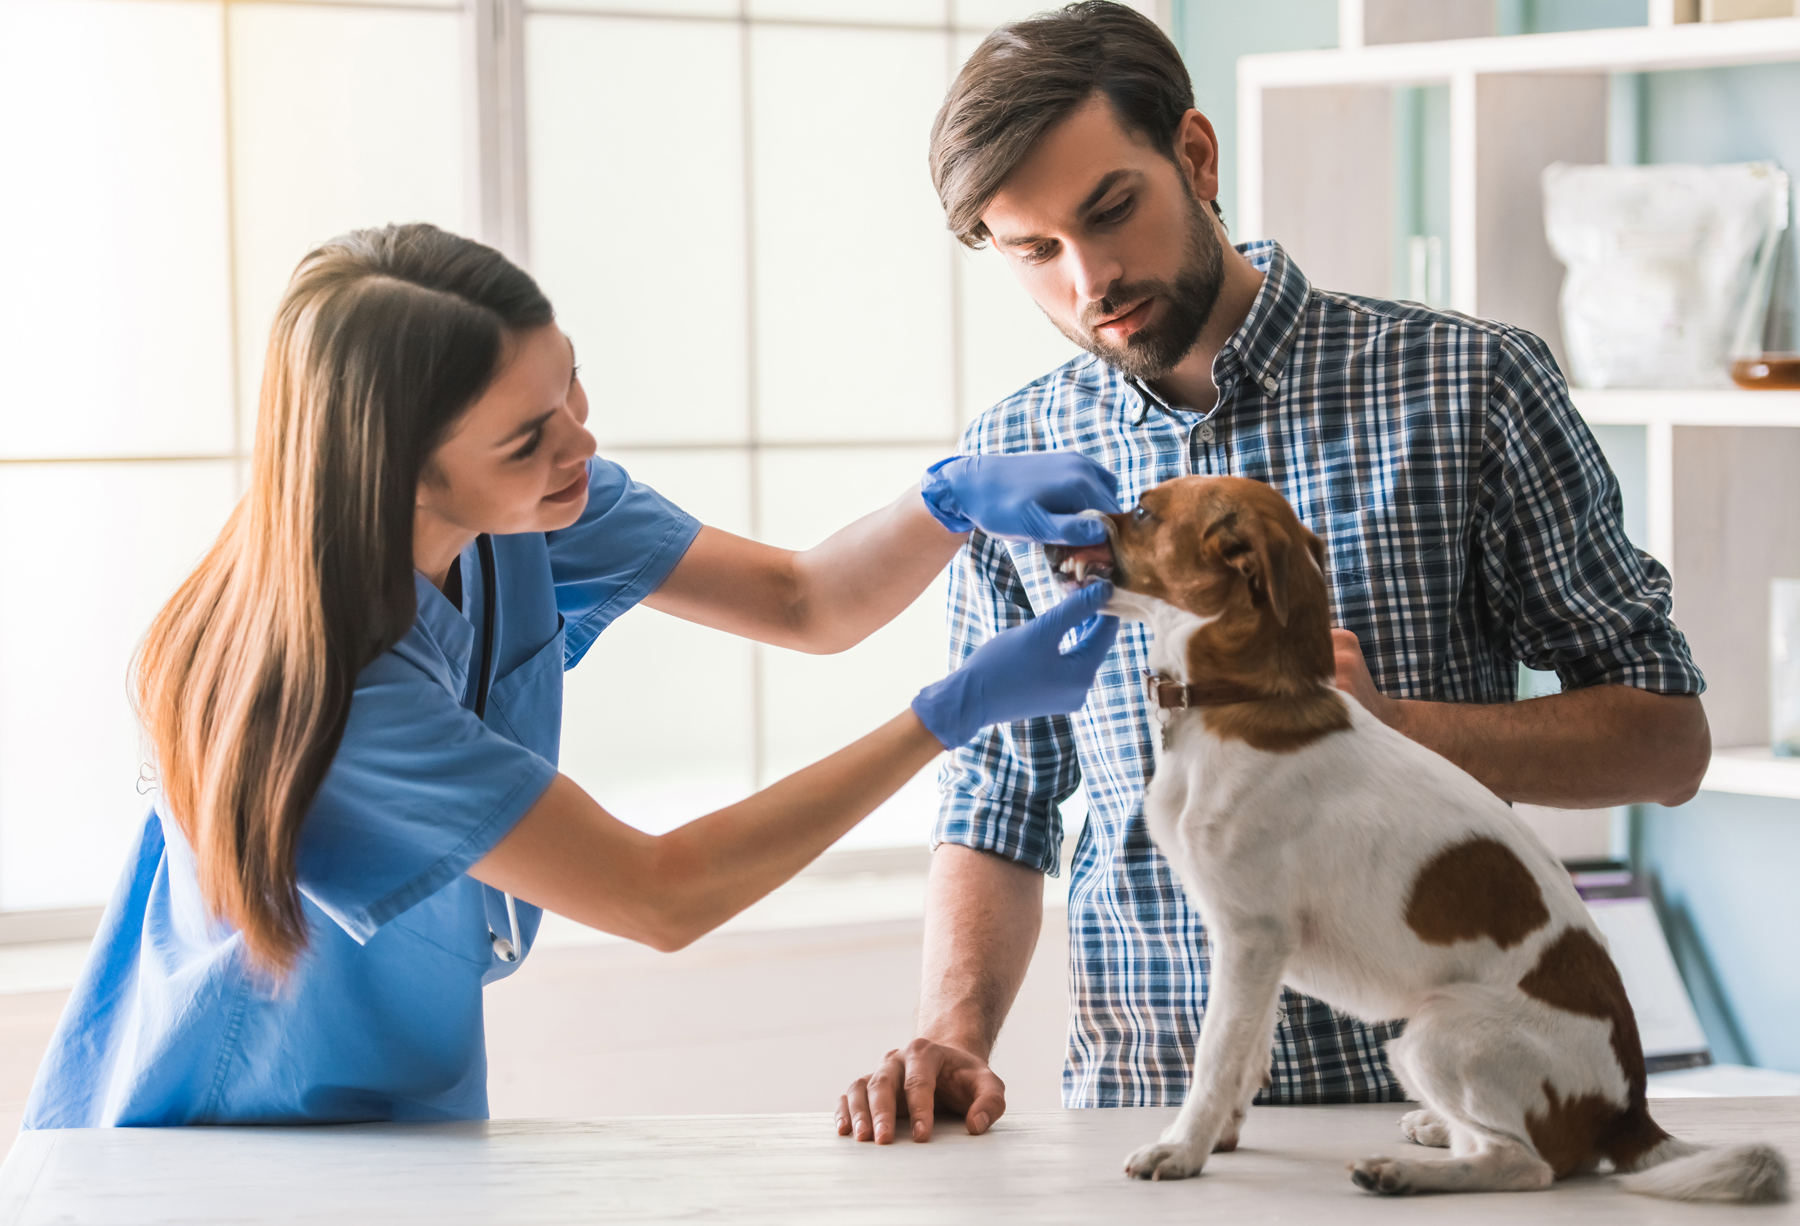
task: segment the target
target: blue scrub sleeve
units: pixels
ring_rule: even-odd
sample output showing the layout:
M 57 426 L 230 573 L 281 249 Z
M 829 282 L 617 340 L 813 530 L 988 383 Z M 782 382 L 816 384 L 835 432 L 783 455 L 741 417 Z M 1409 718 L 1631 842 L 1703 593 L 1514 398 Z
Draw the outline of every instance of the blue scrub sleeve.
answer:
M 652 489 L 636 481 L 620 466 L 597 456 L 589 462 L 589 496 L 581 517 L 567 529 L 547 534 L 557 606 L 566 623 L 564 654 L 565 667 L 573 668 L 608 624 L 657 588 L 678 563 L 699 532 L 701 523 Z
M 359 677 L 343 739 L 301 833 L 297 873 L 302 893 L 359 942 L 367 942 L 381 926 L 459 877 L 495 846 L 540 797 L 558 773 L 554 764 L 487 727 L 457 701 L 434 662 L 429 637 L 419 626 L 407 640 L 369 665 Z

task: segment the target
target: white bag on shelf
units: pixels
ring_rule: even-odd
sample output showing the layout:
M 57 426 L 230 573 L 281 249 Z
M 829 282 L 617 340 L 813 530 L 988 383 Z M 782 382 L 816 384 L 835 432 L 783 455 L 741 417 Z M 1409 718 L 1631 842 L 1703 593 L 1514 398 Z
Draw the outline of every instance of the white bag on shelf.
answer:
M 1789 177 L 1770 161 L 1717 166 L 1661 165 L 1629 166 L 1552 164 L 1542 172 L 1546 231 L 1550 248 L 1567 268 L 1560 301 L 1563 336 L 1574 384 L 1587 387 L 1715 387 L 1728 385 L 1728 347 L 1758 248 L 1786 225 Z

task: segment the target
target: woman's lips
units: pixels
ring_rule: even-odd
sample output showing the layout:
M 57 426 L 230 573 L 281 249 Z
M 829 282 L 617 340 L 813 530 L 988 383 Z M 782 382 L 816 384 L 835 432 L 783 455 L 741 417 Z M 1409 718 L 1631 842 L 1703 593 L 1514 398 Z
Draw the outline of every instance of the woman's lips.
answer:
M 586 472 L 581 472 L 568 485 L 545 497 L 543 501 L 556 504 L 564 504 L 572 502 L 583 496 L 586 492 L 587 482 Z

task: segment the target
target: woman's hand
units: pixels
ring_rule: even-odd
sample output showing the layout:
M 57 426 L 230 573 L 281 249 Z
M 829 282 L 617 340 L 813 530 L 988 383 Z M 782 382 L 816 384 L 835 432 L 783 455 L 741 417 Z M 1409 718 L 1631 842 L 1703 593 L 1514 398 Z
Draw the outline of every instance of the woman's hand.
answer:
M 1099 580 L 1075 591 L 1054 608 L 1025 625 L 1006 630 L 981 645 L 957 671 L 921 691 L 911 706 L 922 723 L 949 750 L 971 740 L 983 726 L 1043 716 L 1066 714 L 1079 708 L 1085 701 L 1098 668 L 1118 635 L 1118 618 L 1098 614 L 1113 593 L 1110 583 Z M 1079 626 L 1079 639 L 1066 655 L 1058 649 L 1062 637 Z
M 940 461 L 927 470 L 920 491 L 933 516 L 953 533 L 977 529 L 998 539 L 1079 545 L 1101 544 L 1106 538 L 1102 525 L 1084 511 L 1119 512 L 1116 475 L 1085 455 L 1068 450 L 1016 454 L 959 456 Z

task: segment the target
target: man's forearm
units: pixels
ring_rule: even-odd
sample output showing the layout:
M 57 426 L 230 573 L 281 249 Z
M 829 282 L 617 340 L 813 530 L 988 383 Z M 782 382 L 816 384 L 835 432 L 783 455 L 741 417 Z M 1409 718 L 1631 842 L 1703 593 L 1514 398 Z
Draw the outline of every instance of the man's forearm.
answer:
M 946 843 L 934 851 L 927 892 L 921 998 L 916 1033 L 920 1037 L 970 1052 L 987 1061 L 1003 1022 L 1021 986 L 1039 935 L 1042 919 L 1044 874 L 994 855 Z
M 1660 694 L 1609 684 L 1516 703 L 1474 704 L 1389 700 L 1381 718 L 1406 735 L 1451 760 L 1506 800 L 1566 808 L 1596 808 L 1642 802 L 1681 804 L 1695 794 L 1710 757 L 1710 733 L 1698 697 Z

